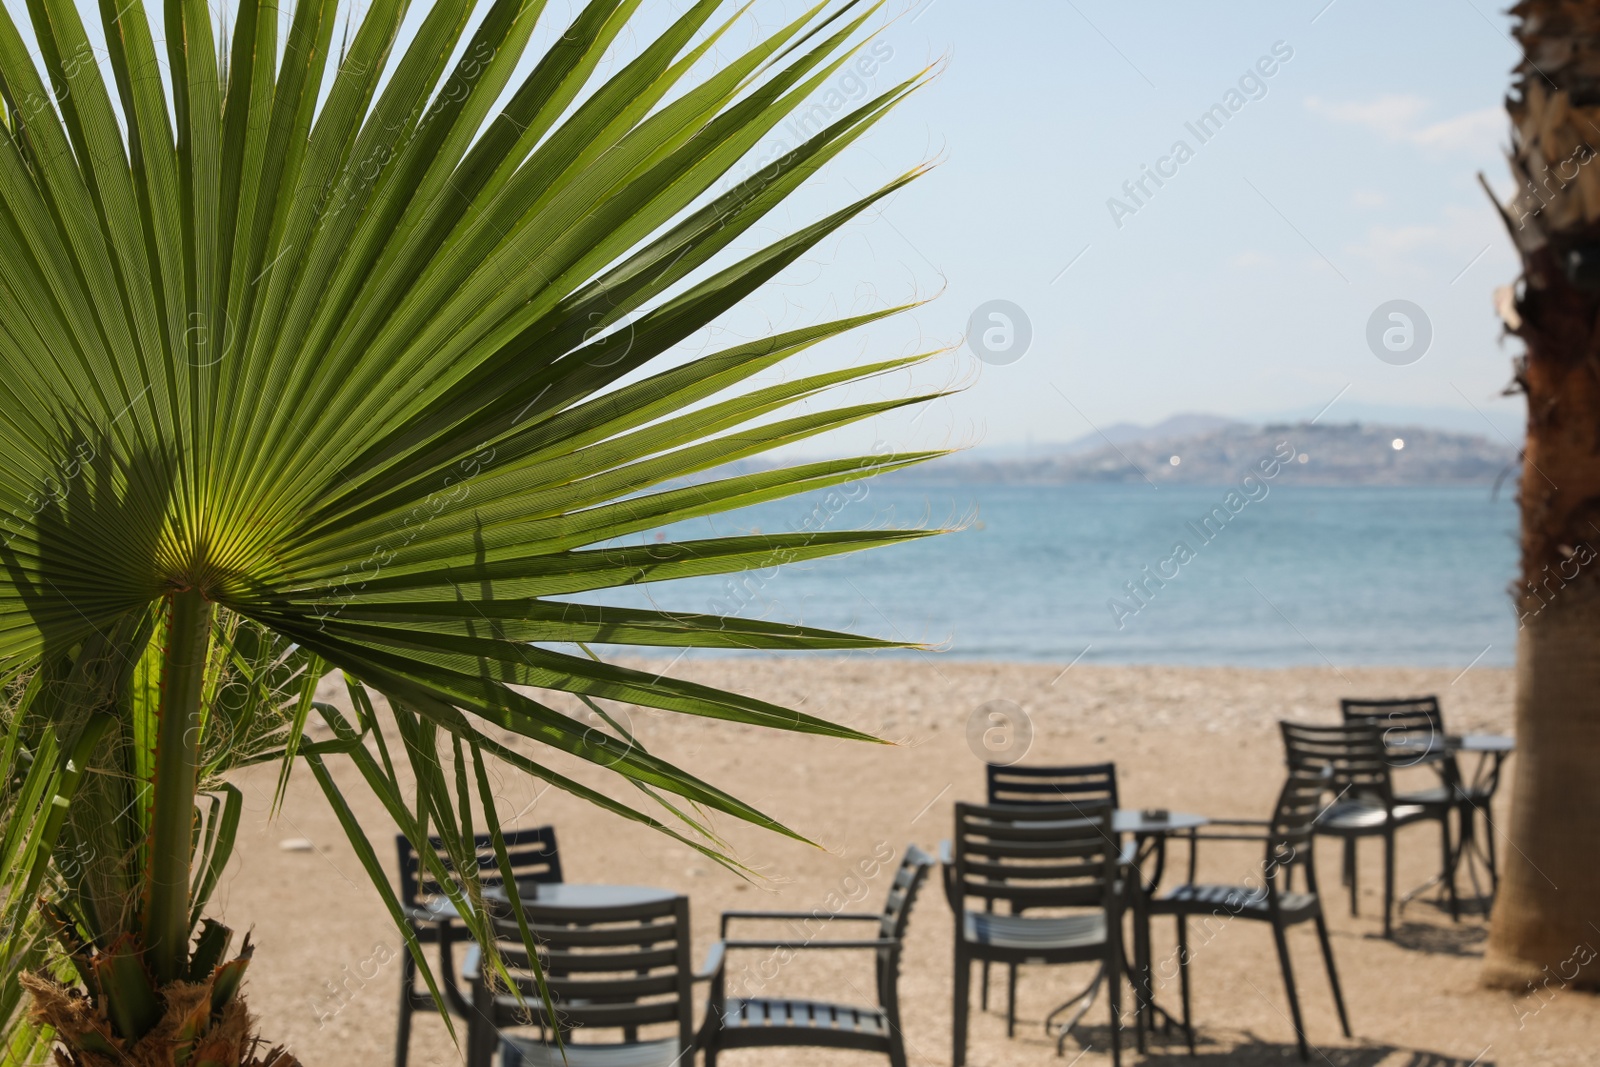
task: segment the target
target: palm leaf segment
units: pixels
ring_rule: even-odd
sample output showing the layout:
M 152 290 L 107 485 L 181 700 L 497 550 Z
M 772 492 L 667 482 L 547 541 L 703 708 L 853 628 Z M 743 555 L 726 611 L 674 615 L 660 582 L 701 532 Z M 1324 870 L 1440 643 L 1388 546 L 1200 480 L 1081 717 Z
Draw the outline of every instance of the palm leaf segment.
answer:
M 14 664 L 71 645 L 185 589 L 289 638 L 454 729 L 469 730 L 446 704 L 582 755 L 617 759 L 510 684 L 546 687 L 720 717 L 831 731 L 819 720 L 530 645 L 573 641 L 756 648 L 866 647 L 877 642 L 814 630 L 729 619 L 573 606 L 550 598 L 623 584 L 729 571 L 894 541 L 907 533 L 763 535 L 638 548 L 587 548 L 631 533 L 904 465 L 924 454 L 829 462 L 661 491 L 651 487 L 920 399 L 905 398 L 761 423 L 751 421 L 830 386 L 904 365 L 907 359 L 772 386 L 686 409 L 869 317 L 825 323 L 723 351 L 620 388 L 606 389 L 703 326 L 902 180 L 615 325 L 703 265 L 912 88 L 903 84 L 851 113 L 770 168 L 693 210 L 689 207 L 847 55 L 844 45 L 864 16 L 800 19 L 695 87 L 679 83 L 724 27 L 690 47 L 719 5 L 704 1 L 573 108 L 597 61 L 636 4 L 593 2 L 474 142 L 490 103 L 506 84 L 541 3 L 495 3 L 441 89 L 429 96 L 467 21 L 468 3 L 437 4 L 402 57 L 388 63 L 404 4 L 375 2 L 350 44 L 319 114 L 311 107 L 332 30 L 332 4 L 301 3 L 278 72 L 256 61 L 276 51 L 271 7 L 246 10 L 236 27 L 226 81 L 208 50 L 168 51 L 176 83 L 176 150 L 142 6 L 123 5 L 109 35 L 128 148 L 97 64 L 57 61 L 88 46 L 74 6 L 43 2 L 35 28 L 49 66 L 62 68 L 58 121 L 14 25 L 0 17 L 0 56 L 12 110 L 0 151 L 5 228 L 1 504 L 6 509 L 0 650 Z M 175 41 L 213 39 L 206 4 L 188 3 Z
M 356 742 L 376 729 L 359 684 L 355 724 L 301 695 L 275 706 L 291 723 L 281 754 L 293 758 L 307 713 L 318 709 L 409 835 L 469 830 L 473 791 L 493 821 L 482 758 L 502 758 L 632 817 L 653 821 L 487 737 L 484 721 L 609 768 L 697 827 L 665 794 L 776 827 L 756 810 L 647 753 L 628 736 L 589 728 L 526 693 L 528 687 L 847 738 L 863 734 L 757 700 L 609 664 L 548 646 L 590 643 L 766 649 L 863 649 L 888 643 L 795 625 L 577 604 L 563 598 L 593 590 L 800 561 L 922 536 L 924 530 L 765 534 L 618 548 L 627 535 L 908 465 L 932 452 L 829 461 L 746 475 L 683 479 L 913 402 L 919 395 L 790 415 L 784 409 L 832 388 L 915 364 L 920 355 L 758 386 L 756 376 L 814 345 L 901 308 L 799 328 L 654 371 L 649 367 L 918 171 L 748 255 L 717 257 L 919 84 L 920 74 L 868 100 L 744 180 L 725 181 L 738 163 L 853 55 L 875 6 L 821 4 L 702 77 L 692 75 L 738 19 L 701 0 L 606 77 L 598 74 L 641 0 L 592 0 L 526 74 L 518 73 L 544 0 L 497 0 L 474 21 L 474 1 L 438 0 L 397 48 L 406 2 L 374 0 L 335 58 L 336 0 L 301 0 L 281 23 L 276 4 L 245 0 L 221 46 L 208 3 L 171 0 L 164 6 L 166 81 L 149 16 L 140 0 L 103 2 L 104 65 L 72 0 L 29 0 L 37 62 L 8 10 L 0 10 L 0 425 L 0 660 L 6 677 L 76 670 L 98 655 L 125 693 L 147 647 L 171 664 L 231 663 L 246 680 L 283 673 L 313 680 L 330 665 L 389 696 L 415 770 L 429 765 L 445 732 L 458 780 L 417 780 L 426 802 L 402 803 L 391 758 Z M 187 773 L 198 789 L 228 761 L 206 763 L 181 724 L 153 724 L 157 699 L 132 705 L 133 771 Z M 182 799 L 140 811 L 151 865 L 180 852 L 186 872 L 193 811 Z M 186 942 L 204 898 L 201 883 L 164 915 L 146 899 L 145 934 L 154 944 Z M 37 795 L 65 788 L 91 725 L 82 716 L 51 743 L 60 765 Z M 27 855 L 48 855 L 56 830 L 38 823 Z M 348 815 L 316 751 L 306 753 L 332 799 Z

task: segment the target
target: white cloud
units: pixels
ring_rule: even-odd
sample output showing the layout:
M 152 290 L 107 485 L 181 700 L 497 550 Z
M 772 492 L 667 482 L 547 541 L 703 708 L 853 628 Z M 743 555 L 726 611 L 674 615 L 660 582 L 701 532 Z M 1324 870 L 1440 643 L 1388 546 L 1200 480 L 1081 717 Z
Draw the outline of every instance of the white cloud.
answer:
M 1368 189 L 1359 189 L 1351 192 L 1351 202 L 1355 207 L 1367 209 L 1382 208 L 1389 204 L 1389 197 L 1381 191 Z
M 1305 106 L 1312 112 L 1337 122 L 1364 126 L 1383 134 L 1391 140 L 1403 140 L 1429 106 L 1426 100 L 1415 96 L 1389 94 L 1368 102 L 1330 102 L 1314 96 L 1306 99 Z
M 1344 252 L 1365 261 L 1380 274 L 1448 279 L 1479 259 L 1487 249 L 1505 251 L 1503 238 L 1491 213 L 1447 204 L 1443 209 L 1438 223 L 1391 226 L 1375 225 L 1367 228 L 1363 241 L 1344 245 Z
M 1410 139 L 1418 145 L 1446 150 L 1472 150 L 1495 144 L 1504 137 L 1508 122 L 1505 114 L 1500 108 L 1488 108 L 1464 114 L 1426 126 L 1412 134 Z
M 1338 123 L 1366 127 L 1389 140 L 1442 151 L 1476 150 L 1492 145 L 1504 134 L 1506 119 L 1500 108 L 1485 108 L 1429 123 L 1422 119 L 1431 106 L 1427 100 L 1413 95 L 1387 94 L 1366 102 L 1348 101 L 1327 101 L 1317 97 L 1306 98 L 1305 105 L 1312 113 Z

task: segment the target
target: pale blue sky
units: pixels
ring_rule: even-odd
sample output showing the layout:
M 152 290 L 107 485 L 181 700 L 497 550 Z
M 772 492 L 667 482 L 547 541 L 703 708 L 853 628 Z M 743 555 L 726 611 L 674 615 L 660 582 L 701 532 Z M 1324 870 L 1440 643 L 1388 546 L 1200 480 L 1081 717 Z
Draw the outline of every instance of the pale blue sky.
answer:
M 1033 330 L 1030 350 L 1011 365 L 985 365 L 964 350 L 915 376 L 919 383 L 968 385 L 924 414 L 889 417 L 822 447 L 1066 440 L 1119 420 L 1148 423 L 1185 410 L 1245 417 L 1314 413 L 1338 397 L 1326 418 L 1368 417 L 1386 407 L 1435 410 L 1434 421 L 1494 432 L 1477 412 L 1514 437 L 1522 402 L 1500 397 L 1516 344 L 1500 345 L 1490 294 L 1517 273 L 1509 243 L 1474 176 L 1481 170 L 1507 199 L 1502 100 L 1516 53 L 1505 16 L 1484 0 L 1305 0 L 1211 4 L 1117 0 L 898 0 L 887 7 L 869 86 L 879 91 L 935 62 L 942 74 L 846 154 L 762 231 L 770 239 L 927 158 L 941 162 L 935 171 L 850 228 L 730 318 L 718 340 L 919 295 L 939 298 L 911 318 L 810 358 L 817 363 L 958 343 L 976 307 L 999 298 L 1023 308 Z M 1402 367 L 1379 361 L 1365 342 L 1369 315 L 1392 298 L 1416 302 L 1432 321 L 1433 343 L 1422 360 Z M 804 9 L 794 0 L 759 0 L 730 48 Z M 1204 144 L 1186 125 L 1217 103 L 1238 107 Z M 685 6 L 678 0 L 645 0 L 637 34 L 648 33 Z M 1122 186 L 1158 164 L 1172 174 L 1135 205 Z M 552 0 L 534 48 L 545 46 L 579 4 Z M 835 103 L 863 97 L 870 87 L 843 73 L 830 85 Z M 1181 139 L 1194 154 L 1179 165 L 1163 161 Z M 1114 221 L 1111 197 L 1138 209 Z M 856 393 L 906 389 L 898 380 Z M 20 0 L 4 0 L 16 18 L 26 21 Z
M 903 159 L 932 144 L 947 163 L 886 210 L 893 232 L 871 238 L 880 254 L 938 268 L 949 288 L 922 319 L 935 334 L 959 334 L 972 307 L 992 297 L 1011 300 L 1028 312 L 1035 336 L 1026 357 L 1009 366 L 985 366 L 971 390 L 948 405 L 982 425 L 985 440 L 1058 439 L 1088 432 L 1087 422 L 1152 421 L 1181 410 L 1247 415 L 1317 409 L 1344 391 L 1328 418 L 1375 404 L 1486 411 L 1502 426 L 1520 420 L 1521 400 L 1499 398 L 1516 344 L 1501 346 L 1490 293 L 1516 276 L 1516 258 L 1475 176 L 1481 170 L 1506 198 L 1504 94 L 1516 53 L 1505 16 L 1481 0 L 1386 3 L 1368 0 L 1220 4 L 932 0 L 889 27 L 897 58 L 949 53 L 949 72 L 879 133 L 869 151 L 884 159 Z M 1376 359 L 1364 340 L 1367 319 L 1376 306 L 1395 297 L 1415 301 L 1433 321 L 1433 346 L 1415 365 L 1393 366 Z M 1186 128 L 1277 43 L 1294 52 L 1204 145 Z M 1106 203 L 1182 138 L 1195 153 L 1118 228 Z

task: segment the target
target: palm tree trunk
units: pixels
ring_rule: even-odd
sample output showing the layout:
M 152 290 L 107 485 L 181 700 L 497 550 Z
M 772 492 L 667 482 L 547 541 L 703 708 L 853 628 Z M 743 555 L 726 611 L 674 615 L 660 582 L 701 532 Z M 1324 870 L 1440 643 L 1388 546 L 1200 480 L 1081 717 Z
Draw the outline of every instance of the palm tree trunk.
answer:
M 1515 709 L 1519 754 L 1514 758 L 1510 819 L 1503 880 L 1494 915 L 1484 977 L 1492 984 L 1524 989 L 1527 982 L 1600 985 L 1600 967 L 1576 967 L 1573 961 L 1595 958 L 1591 945 L 1600 944 L 1600 811 L 1600 506 L 1600 59 L 1600 5 L 1552 0 L 1526 0 L 1512 8 L 1524 54 L 1507 104 L 1514 139 L 1510 163 L 1521 188 L 1505 215 L 1523 262 L 1522 280 L 1497 300 L 1508 330 L 1526 343 L 1516 379 L 1528 402 L 1528 431 L 1521 485 L 1521 581 L 1516 592 L 1520 622 Z
M 160 723 L 158 729 L 144 923 L 147 962 L 159 983 L 169 983 L 182 978 L 188 964 L 190 860 L 198 778 L 198 757 L 202 696 L 211 629 L 212 606 L 198 590 L 185 590 L 172 597 L 161 685 Z
M 1516 715 L 1518 742 L 1509 827 L 1501 826 L 1514 847 L 1503 850 L 1505 869 L 1495 910 L 1485 976 L 1490 984 L 1520 990 L 1555 976 L 1557 982 L 1596 985 L 1596 968 L 1574 966 L 1593 957 L 1591 946 L 1600 946 L 1600 934 L 1594 926 L 1600 887 L 1600 778 L 1595 771 L 1600 748 L 1600 598 L 1590 589 L 1567 604 L 1553 604 L 1522 632 L 1518 652 Z

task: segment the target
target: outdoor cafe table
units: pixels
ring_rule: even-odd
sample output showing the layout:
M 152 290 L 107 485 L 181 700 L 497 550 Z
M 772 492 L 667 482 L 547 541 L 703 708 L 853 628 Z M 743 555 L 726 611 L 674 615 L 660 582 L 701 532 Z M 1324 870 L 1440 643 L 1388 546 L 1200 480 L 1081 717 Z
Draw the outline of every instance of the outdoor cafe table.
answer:
M 1459 784 L 1462 791 L 1457 803 L 1460 836 L 1445 875 L 1454 881 L 1464 856 L 1467 861 L 1467 872 L 1478 898 L 1491 900 L 1498 887 L 1498 877 L 1493 855 L 1493 828 L 1488 809 L 1498 786 L 1504 761 L 1515 751 L 1515 738 L 1503 735 L 1477 733 L 1437 737 L 1399 739 L 1387 744 L 1392 753 L 1413 763 L 1442 760 L 1448 756 L 1464 753 L 1476 754 L 1478 758 L 1471 775 Z M 1484 817 L 1488 852 L 1476 835 L 1476 814 L 1481 811 Z M 1483 894 L 1478 878 L 1479 865 L 1487 870 L 1491 887 L 1489 895 Z M 1416 894 L 1419 890 L 1402 897 L 1402 904 Z
M 1170 835 L 1187 833 L 1209 824 L 1210 819 L 1203 815 L 1159 809 L 1119 809 L 1112 812 L 1112 830 L 1121 839 L 1132 837 L 1133 849 L 1122 851 L 1122 862 L 1129 879 L 1128 886 L 1133 904 L 1134 963 L 1130 963 L 1124 954 L 1124 968 L 1138 995 L 1136 1017 L 1140 1049 L 1144 1047 L 1146 1020 L 1157 1014 L 1172 1018 L 1164 1009 L 1154 1003 L 1148 972 L 1150 928 L 1147 906 L 1159 885 L 1165 862 L 1165 844 Z M 1058 1051 L 1072 1025 L 1089 1009 L 1100 982 L 1107 976 L 1100 972 L 1085 989 L 1050 1012 L 1046 1018 L 1046 1028 L 1072 1004 L 1083 1001 L 1083 1006 L 1062 1028 L 1058 1036 Z
M 1113 830 L 1119 834 L 1132 836 L 1135 847 L 1132 856 L 1123 855 L 1128 864 L 1133 902 L 1134 968 L 1129 968 L 1129 976 L 1137 991 L 1136 1010 L 1137 1041 L 1141 1052 L 1145 1051 L 1145 1033 L 1157 1014 L 1171 1019 L 1171 1015 L 1154 1001 L 1150 967 L 1150 930 L 1148 906 L 1158 888 L 1165 864 L 1165 848 L 1167 840 L 1172 834 L 1185 834 L 1208 824 L 1210 820 L 1204 815 L 1155 809 L 1144 810 L 1118 809 L 1113 813 Z

